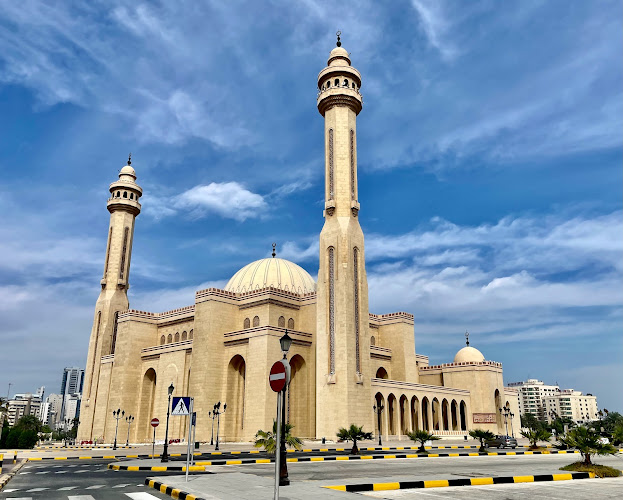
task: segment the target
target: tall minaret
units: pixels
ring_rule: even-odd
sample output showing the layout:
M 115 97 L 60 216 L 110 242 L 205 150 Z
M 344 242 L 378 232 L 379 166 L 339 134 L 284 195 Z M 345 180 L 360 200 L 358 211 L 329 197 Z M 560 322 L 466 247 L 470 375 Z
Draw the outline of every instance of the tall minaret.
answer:
M 129 305 L 127 294 L 135 219 L 140 212 L 141 206 L 138 200 L 142 195 L 142 188 L 136 184 L 136 174 L 129 157 L 127 165 L 119 171 L 119 180 L 109 185 L 111 195 L 107 202 L 107 208 L 110 213 L 110 220 L 103 276 L 101 283 L 101 291 L 95 307 L 95 315 L 90 340 L 86 368 L 79 431 L 79 439 L 89 440 L 99 436 L 97 427 L 103 426 L 104 422 L 96 422 L 100 413 L 98 406 L 106 409 L 106 401 L 98 401 L 98 390 L 100 374 L 100 360 L 102 356 L 114 354 L 117 329 L 117 320 L 119 312 L 127 310 Z
M 364 430 L 372 431 L 374 426 L 370 388 L 371 373 L 369 367 L 369 323 L 368 292 L 364 254 L 364 239 L 358 218 L 359 209 L 357 175 L 356 118 L 362 108 L 361 83 L 360 73 L 352 67 L 348 52 L 342 48 L 338 31 L 337 47 L 331 51 L 327 65 L 318 76 L 318 109 L 325 119 L 325 221 L 320 237 L 320 249 L 317 294 L 316 382 L 316 436 L 334 437 L 339 427 L 346 427 L 352 423 L 364 426 Z

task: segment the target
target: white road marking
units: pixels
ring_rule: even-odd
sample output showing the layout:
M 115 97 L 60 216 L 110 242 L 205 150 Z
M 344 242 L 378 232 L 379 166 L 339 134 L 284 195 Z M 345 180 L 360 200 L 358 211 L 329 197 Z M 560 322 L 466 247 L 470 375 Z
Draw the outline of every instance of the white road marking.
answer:
M 69 486 L 65 487 L 62 487 L 57 489 L 57 491 L 67 491 L 72 490 L 78 488 L 78 486 Z
M 74 472 L 76 473 L 84 473 L 89 471 L 86 470 L 80 470 L 78 471 Z
M 32 500 L 32 497 L 18 497 L 16 498 L 12 498 L 6 500 Z
M 125 495 L 129 497 L 133 500 L 159 500 L 155 496 L 145 492 L 137 492 L 133 493 L 125 493 Z
M 36 474 L 46 474 L 50 472 L 51 471 L 43 471 L 39 472 L 34 473 Z
M 99 489 L 105 487 L 105 485 L 94 485 L 86 488 L 87 490 L 94 489 Z
M 93 496 L 89 495 L 78 495 L 74 496 L 68 496 L 68 500 L 95 500 Z
M 112 487 L 114 488 L 120 488 L 129 486 L 131 484 L 127 483 L 129 484 L 119 484 Z
M 19 491 L 19 489 L 7 489 L 3 490 L 4 493 L 8 493 L 12 492 Z
M 45 487 L 43 488 L 35 488 L 27 490 L 25 491 L 28 492 L 36 492 L 48 490 L 50 488 Z
M 60 470 L 62 471 L 55 471 L 55 474 L 63 474 L 69 472 L 65 470 Z

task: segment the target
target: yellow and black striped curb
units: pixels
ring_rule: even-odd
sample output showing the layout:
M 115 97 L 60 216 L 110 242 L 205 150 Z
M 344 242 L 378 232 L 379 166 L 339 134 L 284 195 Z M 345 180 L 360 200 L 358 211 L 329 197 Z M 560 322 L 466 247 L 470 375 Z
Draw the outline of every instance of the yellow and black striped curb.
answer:
M 153 480 L 146 478 L 145 481 L 145 485 L 149 487 L 157 490 L 161 493 L 168 495 L 175 499 L 184 500 L 205 500 L 205 499 L 183 491 Z
M 13 476 L 17 474 L 22 467 L 26 464 L 27 460 L 23 460 L 20 464 L 16 465 L 9 473 L 2 475 L 0 475 L 0 492 L 12 478 Z
M 484 453 L 464 453 L 428 454 L 424 455 L 414 454 L 390 454 L 366 455 L 322 456 L 303 457 L 293 458 L 287 458 L 287 462 L 292 463 L 337 461 L 360 460 L 391 459 L 406 459 L 431 458 L 486 456 L 490 456 L 546 454 L 555 454 L 580 453 L 577 451 L 560 451 L 556 452 L 512 452 L 500 453 L 496 452 Z M 274 463 L 274 458 L 267 458 L 265 459 L 213 460 L 209 461 L 197 461 L 195 466 L 190 466 L 189 471 L 194 472 L 205 472 L 207 467 L 211 466 L 230 465 L 265 464 Z M 172 471 L 186 471 L 185 465 L 140 466 L 133 465 L 113 464 L 108 464 L 108 469 L 126 471 L 153 471 L 157 472 Z
M 517 476 L 495 477 L 464 478 L 441 480 L 431 480 L 409 481 L 378 483 L 370 483 L 326 486 L 324 487 L 333 490 L 351 492 L 382 491 L 402 489 L 431 488 L 457 486 L 475 486 L 535 482 L 558 481 L 595 478 L 595 474 L 591 472 L 580 472 L 576 473 L 552 474 Z
M 86 449 L 112 449 L 112 446 L 71 446 L 63 447 L 46 446 L 42 447 L 36 447 L 32 450 L 28 450 L 31 452 L 49 452 L 50 450 L 55 451 L 71 450 Z M 136 447 L 130 446 L 117 446 L 118 449 L 131 449 Z

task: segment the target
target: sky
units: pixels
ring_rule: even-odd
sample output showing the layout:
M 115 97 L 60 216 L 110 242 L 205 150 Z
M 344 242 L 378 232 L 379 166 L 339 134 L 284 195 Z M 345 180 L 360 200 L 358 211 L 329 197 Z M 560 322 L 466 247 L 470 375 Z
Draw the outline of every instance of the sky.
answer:
M 104 261 L 109 214 L 106 209 L 108 190 L 130 153 L 144 194 L 135 232 L 129 295 L 131 308 L 157 312 L 192 304 L 195 290 L 224 284 L 244 264 L 269 256 L 274 241 L 279 255 L 318 275 L 318 236 L 322 226 L 324 167 L 323 120 L 316 108 L 316 76 L 325 65 L 339 28 L 353 65 L 361 72 L 364 107 L 357 120 L 360 222 L 364 230 L 371 313 L 413 312 L 416 352 L 430 356 L 431 364 L 450 362 L 464 343 L 464 331 L 486 358 L 503 363 L 505 383 L 533 378 L 597 395 L 599 407 L 623 412 L 623 209 L 622 202 L 623 60 L 621 53 L 623 6 L 620 1 L 341 1 L 135 1 L 0 1 L 0 394 L 34 391 L 43 384 L 47 393 L 59 392 L 63 367 L 84 365 Z

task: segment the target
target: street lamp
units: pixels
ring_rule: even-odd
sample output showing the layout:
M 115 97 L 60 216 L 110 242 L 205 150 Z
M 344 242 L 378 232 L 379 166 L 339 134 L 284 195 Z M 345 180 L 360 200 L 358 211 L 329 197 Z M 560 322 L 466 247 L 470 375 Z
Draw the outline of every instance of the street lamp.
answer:
M 511 429 L 512 437 L 514 437 L 514 433 L 512 427 L 512 417 L 513 419 L 514 414 L 513 414 L 508 406 L 506 406 L 502 408 L 499 408 L 500 414 L 504 416 L 504 420 L 506 432 L 506 435 L 508 435 L 508 418 L 510 418 L 511 420 Z
M 286 419 L 285 415 L 286 411 L 286 392 L 287 388 L 287 384 L 282 391 L 282 406 L 281 417 L 282 415 L 280 442 L 280 471 L 279 486 L 285 486 L 290 484 L 287 467 L 286 450 Z M 280 338 L 280 346 L 283 354 L 283 358 L 282 362 L 286 365 L 287 370 L 289 366 L 287 359 L 287 355 L 292 344 L 292 339 L 288 334 L 286 329 L 284 336 Z
M 209 411 L 208 414 L 209 418 L 213 419 L 212 420 L 211 439 L 210 445 L 214 445 L 214 421 L 217 416 L 214 412 Z
M 126 447 L 129 446 L 129 439 L 130 431 L 130 427 L 132 423 L 135 419 L 134 417 L 130 415 L 125 419 L 128 424 L 127 438 L 126 441 Z
M 173 382 L 168 388 L 168 398 L 167 415 L 165 435 L 164 449 L 162 455 L 161 462 L 168 462 L 168 439 L 169 419 L 170 415 L 171 397 L 174 390 Z
M 215 415 L 217 419 L 217 428 L 216 445 L 215 450 L 218 451 L 219 449 L 219 441 L 220 419 L 220 415 L 224 413 L 225 413 L 227 405 L 226 402 L 223 406 L 222 412 L 221 409 L 221 402 L 219 401 L 218 403 L 214 405 L 213 412 L 212 411 L 213 419 Z
M 376 405 L 373 406 L 373 410 L 377 413 L 378 427 L 379 446 L 382 446 L 381 435 L 382 437 L 381 424 L 381 413 L 384 409 L 384 406 L 379 402 L 378 401 L 378 406 Z
M 119 420 L 124 416 L 125 412 L 119 409 L 115 410 L 117 411 L 113 410 L 113 416 L 116 420 L 116 424 L 115 437 L 114 441 L 113 450 L 117 450 L 117 434 L 118 430 Z

